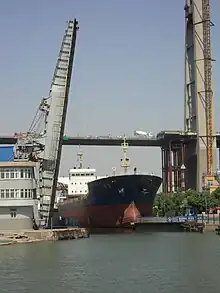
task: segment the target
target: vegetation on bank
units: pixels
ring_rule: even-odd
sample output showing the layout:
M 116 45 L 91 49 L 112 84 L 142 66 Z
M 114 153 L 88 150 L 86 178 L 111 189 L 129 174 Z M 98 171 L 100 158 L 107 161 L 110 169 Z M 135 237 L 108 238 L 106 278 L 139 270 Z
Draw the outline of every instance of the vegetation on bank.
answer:
M 220 207 L 220 188 L 218 188 L 211 193 L 205 192 L 200 193 L 193 190 L 187 190 L 186 192 L 174 193 L 170 194 L 164 193 L 160 193 L 156 196 L 153 207 L 153 216 L 176 216 L 185 215 L 187 209 L 191 208 L 195 210 L 198 214 L 204 212 L 208 211 L 210 209 L 215 209 L 216 207 Z

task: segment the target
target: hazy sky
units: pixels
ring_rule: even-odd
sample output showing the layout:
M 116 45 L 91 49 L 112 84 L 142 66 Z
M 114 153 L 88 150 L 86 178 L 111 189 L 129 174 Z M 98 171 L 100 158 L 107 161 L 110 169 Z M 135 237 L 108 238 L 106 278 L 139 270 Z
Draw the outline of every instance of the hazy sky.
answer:
M 1 38 L 0 51 L 0 75 L 1 100 L 0 115 L 0 133 L 6 134 L 12 134 L 17 131 L 27 131 L 31 123 L 42 96 L 47 96 L 60 46 L 67 20 L 75 17 L 79 20 L 80 28 L 78 35 L 66 129 L 66 133 L 72 136 L 77 134 L 86 135 L 105 135 L 109 133 L 113 135 L 132 134 L 134 130 L 140 128 L 145 131 L 158 132 L 162 130 L 183 128 L 184 54 L 184 10 L 185 0 L 135 0 L 65 0 L 61 1 L 55 0 L 1 0 L 0 19 L 0 34 Z M 100 175 L 109 174 L 113 166 L 119 169 L 122 150 L 116 147 L 83 147 L 85 165 L 95 167 Z M 212 38 L 213 58 L 218 60 L 214 65 L 213 73 L 215 92 L 214 99 L 215 107 L 216 129 L 220 131 L 220 119 L 217 115 L 220 109 L 220 68 L 219 64 L 220 54 L 220 0 L 212 0 L 212 19 L 216 26 L 212 30 Z M 130 148 L 128 154 L 131 160 L 131 164 L 141 170 L 161 174 L 161 163 L 160 150 L 156 148 Z M 64 147 L 60 175 L 66 175 L 69 168 L 75 165 L 77 147 Z

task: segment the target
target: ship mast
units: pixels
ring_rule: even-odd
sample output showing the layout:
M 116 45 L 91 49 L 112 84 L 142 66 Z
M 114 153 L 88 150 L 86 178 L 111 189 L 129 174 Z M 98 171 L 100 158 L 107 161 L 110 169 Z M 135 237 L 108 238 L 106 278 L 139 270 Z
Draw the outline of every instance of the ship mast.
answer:
M 124 168 L 124 174 L 128 173 L 127 172 L 128 167 L 129 169 L 129 158 L 127 156 L 128 143 L 126 142 L 126 138 L 124 135 L 124 139 L 122 144 L 121 144 L 123 151 L 123 159 L 121 159 L 121 167 Z
M 77 159 L 78 157 L 77 161 L 78 163 L 79 169 L 82 169 L 83 164 L 82 166 L 83 160 L 83 154 L 79 145 L 79 150 L 77 154 Z

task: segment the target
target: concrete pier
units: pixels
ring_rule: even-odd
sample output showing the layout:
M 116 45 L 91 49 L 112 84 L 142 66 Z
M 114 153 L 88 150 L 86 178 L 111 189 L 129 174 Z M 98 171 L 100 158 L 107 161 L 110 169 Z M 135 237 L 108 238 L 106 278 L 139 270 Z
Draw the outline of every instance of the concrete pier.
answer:
M 2 245 L 6 245 L 22 243 L 31 243 L 43 241 L 53 241 L 64 240 L 75 239 L 88 238 L 90 235 L 88 230 L 83 228 L 66 228 L 64 229 L 55 229 L 37 230 L 33 230 L 13 231 L 0 231 L 0 246 Z
M 217 229 L 219 225 L 217 224 L 213 224 L 205 223 L 204 233 L 205 232 L 216 232 L 216 227 Z
M 181 221 L 181 216 L 178 222 L 177 220 L 173 221 L 172 221 L 171 217 L 169 222 L 166 217 L 156 217 L 140 218 L 135 222 L 125 226 L 124 228 L 127 228 L 135 230 L 153 231 L 170 232 L 182 232 L 186 229 L 183 228 L 184 225 L 193 225 L 195 222 L 194 226 L 203 226 L 203 231 L 206 232 L 215 232 L 215 230 L 220 224 L 219 219 L 219 215 L 216 215 L 216 217 L 211 217 L 207 220 L 199 220 L 195 221 L 189 220 L 188 222 L 184 221 Z

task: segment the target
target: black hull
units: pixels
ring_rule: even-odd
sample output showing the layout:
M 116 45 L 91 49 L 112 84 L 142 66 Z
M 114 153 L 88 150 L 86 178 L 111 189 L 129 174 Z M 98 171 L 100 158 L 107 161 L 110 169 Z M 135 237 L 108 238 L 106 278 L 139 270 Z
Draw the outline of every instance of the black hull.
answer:
M 67 225 L 72 225 L 77 224 L 84 227 L 115 227 L 124 223 L 129 223 L 135 220 L 136 217 L 147 217 L 152 215 L 152 207 L 157 192 L 161 184 L 162 180 L 160 177 L 149 175 L 123 175 L 121 176 L 115 176 L 104 178 L 90 182 L 88 185 L 89 193 L 86 199 L 82 199 L 77 201 L 69 199 L 64 203 L 59 205 L 59 213 L 65 220 Z

